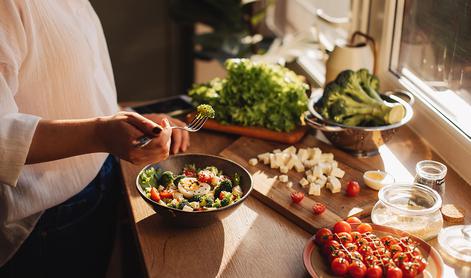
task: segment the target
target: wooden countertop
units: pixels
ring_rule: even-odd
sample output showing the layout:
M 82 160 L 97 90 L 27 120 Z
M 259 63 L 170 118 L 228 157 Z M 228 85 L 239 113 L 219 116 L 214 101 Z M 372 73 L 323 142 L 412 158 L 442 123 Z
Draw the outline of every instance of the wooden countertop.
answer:
M 149 277 L 179 277 L 183 276 L 198 277 L 308 277 L 303 265 L 302 254 L 305 243 L 312 236 L 287 219 L 252 197 L 248 198 L 234 213 L 221 222 L 202 228 L 185 229 L 170 227 L 142 200 L 135 187 L 135 179 L 141 167 L 122 161 L 121 165 L 125 185 L 126 195 L 138 245 L 141 251 L 143 265 Z M 400 180 L 410 180 L 415 173 L 415 166 L 418 161 L 425 159 L 441 160 L 426 143 L 419 138 L 407 127 L 403 127 L 387 146 L 382 147 L 378 156 L 367 158 L 358 158 L 371 165 L 371 169 L 384 168 Z M 465 224 L 471 223 L 471 187 L 450 168 L 446 177 L 446 190 L 444 202 L 458 204 L 467 210 Z M 191 134 L 191 146 L 188 152 L 217 154 L 239 137 L 212 132 L 201 131 Z M 456 261 L 442 254 L 446 265 L 445 273 L 446 277 L 471 277 L 471 265 Z M 436 239 L 430 242 L 437 248 Z

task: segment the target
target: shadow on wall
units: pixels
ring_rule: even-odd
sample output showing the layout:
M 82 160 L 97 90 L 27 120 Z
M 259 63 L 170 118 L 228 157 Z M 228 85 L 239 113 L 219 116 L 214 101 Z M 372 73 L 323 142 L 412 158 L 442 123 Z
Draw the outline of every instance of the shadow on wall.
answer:
M 169 1 L 141 0 L 137 1 L 129 0 L 90 0 L 100 19 L 104 29 L 112 62 L 119 101 L 130 101 L 154 99 L 184 93 L 191 86 L 193 79 L 193 65 L 192 48 L 193 26 L 176 25 L 171 19 L 168 11 Z

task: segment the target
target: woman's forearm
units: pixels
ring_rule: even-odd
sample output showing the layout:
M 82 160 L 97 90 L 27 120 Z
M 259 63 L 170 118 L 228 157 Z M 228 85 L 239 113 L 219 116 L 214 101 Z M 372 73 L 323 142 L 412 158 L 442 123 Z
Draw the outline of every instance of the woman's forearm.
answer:
M 70 120 L 40 120 L 38 124 L 32 140 L 26 161 L 26 164 L 30 164 L 55 160 L 68 157 L 90 153 L 107 151 L 99 135 L 100 121 L 99 117 L 90 119 Z

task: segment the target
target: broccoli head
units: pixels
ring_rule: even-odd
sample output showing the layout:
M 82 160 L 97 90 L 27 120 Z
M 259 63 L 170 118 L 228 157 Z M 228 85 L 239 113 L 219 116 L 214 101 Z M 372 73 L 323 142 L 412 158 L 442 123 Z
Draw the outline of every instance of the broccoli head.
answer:
M 215 112 L 211 105 L 206 104 L 202 104 L 197 106 L 197 110 L 198 114 L 199 114 L 204 117 L 213 118 L 215 117 Z
M 224 191 L 228 192 L 232 192 L 232 183 L 230 180 L 226 179 L 226 180 L 221 181 L 219 185 L 215 188 L 214 194 L 215 198 L 218 198 L 221 192 Z
M 164 186 L 168 186 L 169 184 L 173 183 L 174 179 L 173 173 L 170 171 L 166 171 L 164 172 L 163 172 L 160 178 L 160 184 Z
M 351 70 L 345 70 L 338 75 L 335 81 L 330 83 L 325 87 L 323 95 L 315 105 L 316 108 L 324 118 L 349 126 L 375 126 L 391 124 L 398 122 L 404 117 L 405 111 L 404 107 L 399 104 L 394 104 L 383 101 L 377 91 L 379 87 L 379 80 L 364 69 L 355 72 Z

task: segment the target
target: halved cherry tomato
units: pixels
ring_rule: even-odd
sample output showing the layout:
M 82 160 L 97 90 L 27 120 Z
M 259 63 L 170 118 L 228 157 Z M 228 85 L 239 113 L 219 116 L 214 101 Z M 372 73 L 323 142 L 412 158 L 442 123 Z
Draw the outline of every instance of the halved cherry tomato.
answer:
M 331 269 L 334 274 L 340 276 L 342 276 L 348 273 L 349 266 L 349 262 L 346 259 L 342 258 L 335 258 L 331 263 Z
M 350 217 L 346 219 L 347 222 L 351 224 L 359 224 L 363 222 L 357 217 Z
M 400 268 L 396 267 L 390 267 L 387 269 L 386 276 L 388 278 L 402 278 L 403 276 L 402 270 Z
M 334 233 L 336 233 L 345 232 L 350 233 L 352 229 L 349 223 L 345 221 L 338 221 L 334 226 Z
M 152 187 L 150 191 L 150 198 L 155 201 L 157 202 L 161 200 L 160 199 L 158 191 L 156 188 Z
M 317 231 L 315 238 L 316 243 L 317 243 L 320 245 L 325 245 L 328 241 L 332 240 L 332 231 L 326 228 L 322 228 Z
M 351 243 L 353 240 L 351 236 L 348 232 L 341 232 L 337 234 L 336 237 L 338 237 L 338 240 L 343 244 Z
M 300 203 L 302 201 L 304 197 L 304 193 L 302 192 L 292 192 L 291 195 L 292 202 L 296 203 Z
M 362 278 L 364 277 L 367 270 L 367 269 L 364 263 L 358 260 L 354 260 L 349 266 L 349 267 L 348 271 L 350 276 L 353 278 Z
M 318 202 L 316 203 L 312 206 L 313 213 L 317 215 L 319 215 L 323 213 L 326 209 L 326 206 L 323 204 Z
M 161 199 L 173 199 L 173 194 L 165 190 L 161 192 L 160 191 L 160 195 Z
M 346 192 L 347 196 L 353 197 L 358 195 L 360 191 L 360 185 L 355 181 L 350 181 L 347 186 Z
M 373 230 L 371 225 L 367 223 L 363 223 L 358 225 L 357 230 L 358 232 L 363 234 L 364 233 L 368 232 L 372 232 L 372 230 Z
M 381 267 L 377 265 L 372 265 L 374 266 L 370 266 L 366 271 L 366 273 L 365 273 L 367 278 L 381 278 L 383 273 L 383 271 Z

